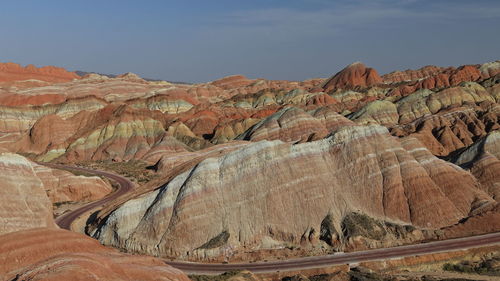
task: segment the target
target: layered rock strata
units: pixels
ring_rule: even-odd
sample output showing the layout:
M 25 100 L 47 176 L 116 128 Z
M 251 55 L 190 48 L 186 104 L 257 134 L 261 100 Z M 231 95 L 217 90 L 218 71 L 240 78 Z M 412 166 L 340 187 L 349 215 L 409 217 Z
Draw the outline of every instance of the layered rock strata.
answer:
M 221 247 L 243 247 L 257 249 L 270 241 L 278 245 L 289 243 L 300 243 L 304 238 L 308 241 L 318 241 L 325 219 L 331 220 L 332 232 L 341 243 L 347 239 L 341 225 L 347 214 L 354 212 L 402 225 L 407 224 L 422 228 L 433 228 L 452 225 L 485 205 L 493 204 L 494 200 L 483 191 L 472 175 L 456 166 L 436 158 L 415 139 L 409 138 L 401 142 L 390 136 L 385 128 L 380 126 L 347 126 L 339 129 L 328 138 L 313 142 L 295 145 L 278 141 L 260 141 L 216 158 L 208 158 L 175 177 L 159 189 L 126 202 L 110 214 L 93 235 L 103 243 L 135 252 L 164 256 L 209 255 Z

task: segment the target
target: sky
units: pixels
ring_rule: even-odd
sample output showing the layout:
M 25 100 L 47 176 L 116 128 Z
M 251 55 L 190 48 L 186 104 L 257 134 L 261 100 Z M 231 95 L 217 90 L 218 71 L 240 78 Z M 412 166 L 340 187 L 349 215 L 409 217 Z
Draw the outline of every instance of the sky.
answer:
M 172 81 L 195 82 L 211 81 L 228 75 L 241 74 L 254 78 L 297 80 L 330 76 L 352 62 L 360 61 L 384 74 L 396 70 L 413 69 L 427 65 L 452 66 L 481 63 L 500 59 L 500 0 L 494 0 L 253 0 L 249 1 L 237 0 L 145 0 L 141 1 L 113 0 L 71 0 L 2 0 L 0 11 L 0 61 L 26 64 L 62 66 L 68 69 L 111 74 L 133 72 L 145 77 Z

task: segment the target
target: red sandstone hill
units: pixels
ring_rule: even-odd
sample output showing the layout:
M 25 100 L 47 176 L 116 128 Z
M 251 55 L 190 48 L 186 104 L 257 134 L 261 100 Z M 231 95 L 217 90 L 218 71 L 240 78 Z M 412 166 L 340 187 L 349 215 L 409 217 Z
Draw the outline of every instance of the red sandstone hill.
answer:
M 23 154 L 39 161 L 59 162 L 94 165 L 122 165 L 130 177 L 151 173 L 151 180 L 136 187 L 133 193 L 110 203 L 97 217 L 101 224 L 94 234 L 101 242 L 130 251 L 163 256 L 196 259 L 212 259 L 226 246 L 254 251 L 301 247 L 305 251 L 375 248 L 439 237 L 443 230 L 452 231 L 454 236 L 467 235 L 479 229 L 483 232 L 500 231 L 500 225 L 487 222 L 500 214 L 499 202 L 498 133 L 500 126 L 500 61 L 485 64 L 454 67 L 427 67 L 388 74 L 380 77 L 376 71 L 359 63 L 352 64 L 330 78 L 299 81 L 248 79 L 240 75 L 226 77 L 213 82 L 189 85 L 146 80 L 130 73 L 114 77 L 92 74 L 69 82 L 17 81 L 0 88 L 0 151 Z M 68 193 L 63 191 L 64 174 L 36 170 L 31 184 L 25 183 L 18 188 L 14 172 L 30 174 L 32 169 L 19 169 L 8 156 L 5 166 L 11 167 L 0 189 L 8 193 L 19 192 L 15 202 L 32 202 L 22 196 L 22 190 L 34 190 L 42 183 L 61 196 L 50 196 L 58 202 L 69 196 L 84 197 L 80 185 L 71 185 L 79 191 Z M 26 229 L 44 222 L 23 208 L 16 210 Z M 8 207 L 0 217 L 0 221 L 8 221 L 15 216 L 7 209 L 22 204 L 4 205 Z M 47 212 L 36 211 L 41 218 L 51 217 L 50 207 Z M 359 227 L 363 222 L 376 230 L 371 232 Z M 42 191 L 29 198 L 46 198 Z M 287 252 L 291 257 L 305 252 Z
M 52 66 L 46 66 L 38 68 L 31 64 L 24 67 L 20 65 L 15 63 L 8 62 L 6 63 L 0 63 L 0 82 L 10 82 L 28 80 L 38 80 L 55 83 L 62 82 L 67 82 L 76 79 L 81 78 L 76 73 L 67 71 L 63 68 Z
M 358 87 L 365 87 L 372 86 L 377 84 L 382 83 L 382 79 L 379 75 L 375 69 L 367 67 L 361 62 L 355 62 L 336 74 L 326 81 L 323 85 L 323 89 L 328 92 L 329 91 L 337 89 L 350 89 Z

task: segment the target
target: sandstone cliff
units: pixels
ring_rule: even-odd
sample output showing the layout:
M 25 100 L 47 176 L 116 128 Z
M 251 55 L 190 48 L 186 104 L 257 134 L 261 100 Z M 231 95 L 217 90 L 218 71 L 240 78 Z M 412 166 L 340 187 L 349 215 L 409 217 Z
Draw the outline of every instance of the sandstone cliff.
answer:
M 73 72 L 69 72 L 62 68 L 51 66 L 47 66 L 39 68 L 33 65 L 28 65 L 25 67 L 15 63 L 0 63 L 0 82 L 8 82 L 26 80 L 39 80 L 49 82 L 65 82 L 80 78 L 77 74 Z
M 478 208 L 495 202 L 488 194 L 480 189 L 479 185 L 472 175 L 456 166 L 436 158 L 415 139 L 409 138 L 399 141 L 390 135 L 383 126 L 347 126 L 339 129 L 326 139 L 303 144 L 293 145 L 279 141 L 260 141 L 216 158 L 208 158 L 174 178 L 159 189 L 126 202 L 108 216 L 103 225 L 92 234 L 103 243 L 136 252 L 161 256 L 202 257 L 218 252 L 220 247 L 228 247 L 258 249 L 267 245 L 299 244 L 305 239 L 309 244 L 319 240 L 327 225 L 332 237 L 336 237 L 336 243 L 345 243 L 350 236 L 343 230 L 346 217 L 353 213 L 359 213 L 396 224 L 411 225 L 422 228 L 434 228 L 454 224 Z M 455 183 L 460 183 L 459 189 Z
M 61 230 L 42 228 L 36 228 L 0 235 L 0 275 L 3 280 L 129 280 L 145 280 L 188 281 L 189 279 L 184 273 L 167 265 L 162 261 L 153 257 L 127 255 L 101 245 L 96 241 L 81 234 Z
M 52 215 L 52 206 L 50 201 L 45 192 L 43 183 L 34 170 L 32 163 L 23 157 L 15 154 L 3 153 L 0 156 L 0 178 L 1 176 L 0 190 L 2 203 L 0 205 L 0 235 L 20 230 L 41 227 L 56 227 Z
M 109 187 L 98 178 L 89 178 L 73 176 L 69 172 L 57 171 L 36 164 L 19 155 L 3 152 L 0 156 L 0 197 L 2 201 L 0 207 L 0 273 L 2 280 L 190 280 L 182 272 L 164 264 L 161 260 L 148 257 L 126 255 L 100 245 L 98 242 L 83 235 L 57 229 L 52 216 L 52 206 L 46 191 L 53 201 L 72 199 L 96 199 L 103 195 L 101 190 L 109 191 Z

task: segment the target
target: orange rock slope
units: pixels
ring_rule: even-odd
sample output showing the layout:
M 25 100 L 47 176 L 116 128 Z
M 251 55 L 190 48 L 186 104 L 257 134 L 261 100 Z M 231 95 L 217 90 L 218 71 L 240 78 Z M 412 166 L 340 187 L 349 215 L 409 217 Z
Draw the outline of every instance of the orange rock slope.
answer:
M 18 64 L 14 63 L 0 63 L 0 82 L 10 82 L 28 80 L 37 80 L 54 83 L 61 82 L 65 82 L 81 78 L 77 74 L 73 72 L 69 72 L 63 68 L 51 66 L 47 66 L 38 68 L 31 64 L 24 67 Z
M 308 143 L 294 145 L 277 141 L 261 141 L 213 158 L 207 158 L 172 179 L 164 186 L 127 202 L 108 215 L 93 234 L 104 244 L 152 255 L 200 259 L 219 254 L 218 247 L 227 246 L 236 249 L 257 250 L 263 247 L 308 244 L 319 247 L 321 240 L 333 247 L 350 247 L 358 234 L 342 232 L 349 223 L 345 220 L 348 214 L 360 213 L 396 224 L 412 225 L 418 228 L 437 228 L 454 224 L 483 208 L 497 204 L 489 194 L 481 189 L 472 175 L 452 164 L 436 158 L 414 138 L 397 139 L 389 135 L 386 128 L 379 126 L 348 126 L 340 127 L 331 137 Z M 364 248 L 390 244 L 391 230 L 382 230 L 380 236 L 368 236 Z M 410 241 L 419 237 L 418 231 L 407 235 Z M 224 239 L 213 247 L 210 241 Z M 321 235 L 330 231 L 330 239 Z M 325 229 L 325 220 L 329 226 Z
M 3 234 L 20 230 L 41 227 L 55 227 L 52 212 L 52 205 L 44 190 L 44 185 L 33 169 L 32 163 L 23 157 L 15 154 L 7 153 L 2 153 L 0 156 L 0 176 L 1 180 L 0 197 L 2 201 L 0 205 L 0 235 Z
M 184 273 L 167 265 L 163 261 L 151 257 L 127 255 L 101 245 L 95 240 L 76 233 L 64 230 L 37 228 L 0 235 L 0 275 L 3 280 L 129 280 L 158 280 L 173 281 L 190 280 Z
M 323 87 L 324 90 L 327 91 L 339 89 L 344 89 L 360 87 L 366 87 L 376 85 L 382 83 L 382 79 L 379 75 L 375 69 L 366 67 L 365 65 L 360 62 L 355 62 L 333 76 L 329 79 L 324 82 Z
M 149 257 L 128 255 L 100 245 L 97 241 L 80 234 L 58 229 L 55 224 L 52 215 L 52 207 L 46 192 L 54 201 L 70 199 L 75 199 L 71 193 L 65 192 L 61 200 L 54 194 L 63 193 L 66 189 L 63 182 L 68 182 L 75 178 L 81 186 L 73 186 L 70 191 L 79 194 L 86 191 L 91 193 L 99 191 L 99 179 L 95 179 L 91 183 L 83 177 L 70 176 L 67 172 L 57 171 L 37 165 L 18 155 L 8 153 L 0 154 L 0 201 L 0 274 L 1 280 L 189 280 L 183 273 L 166 265 L 161 260 Z
M 179 84 L 162 81 L 147 81 L 130 72 L 114 78 L 93 74 L 74 80 L 12 84 L 0 87 L 0 151 L 20 153 L 38 161 L 87 164 L 98 161 L 106 165 L 116 162 L 138 161 L 154 170 L 154 179 L 106 206 L 89 228 L 101 242 L 135 252 L 195 259 L 211 259 L 227 247 L 256 251 L 300 246 L 319 251 L 348 250 L 389 246 L 442 237 L 500 230 L 500 226 L 486 222 L 498 216 L 498 184 L 500 179 L 496 141 L 500 123 L 500 61 L 452 67 L 427 66 L 416 70 L 397 71 L 380 76 L 376 70 L 360 63 L 354 63 L 327 79 L 320 78 L 301 81 L 251 79 L 241 75 L 229 76 L 209 83 Z M 53 172 L 55 178 L 65 177 Z

